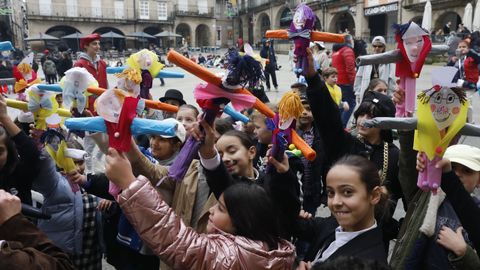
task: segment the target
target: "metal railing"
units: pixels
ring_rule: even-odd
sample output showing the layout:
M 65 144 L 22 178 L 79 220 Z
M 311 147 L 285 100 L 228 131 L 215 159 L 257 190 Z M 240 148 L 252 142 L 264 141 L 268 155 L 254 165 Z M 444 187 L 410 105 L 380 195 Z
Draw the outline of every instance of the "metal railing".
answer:
M 174 15 L 177 16 L 196 16 L 207 17 L 211 17 L 213 18 L 215 14 L 214 9 L 213 7 L 204 6 L 192 5 L 175 5 L 174 8 Z
M 103 7 L 100 9 L 95 10 L 90 6 L 76 5 L 58 4 L 54 4 L 56 5 L 51 5 L 50 9 L 44 7 L 40 8 L 39 5 L 28 5 L 27 10 L 27 14 L 30 16 L 60 17 L 81 18 L 104 19 L 131 20 L 135 19 L 135 10 L 130 8 L 119 9 L 111 7 Z

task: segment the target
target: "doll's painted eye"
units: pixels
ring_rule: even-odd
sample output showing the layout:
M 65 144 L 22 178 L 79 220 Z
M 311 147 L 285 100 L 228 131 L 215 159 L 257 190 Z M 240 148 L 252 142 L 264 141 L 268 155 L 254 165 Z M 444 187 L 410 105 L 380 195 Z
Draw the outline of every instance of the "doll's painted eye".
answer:
M 434 101 L 435 103 L 440 104 L 442 100 L 442 96 L 440 95 L 436 95 Z
M 456 98 L 454 94 L 449 94 L 447 97 L 447 104 L 450 104 L 454 102 Z

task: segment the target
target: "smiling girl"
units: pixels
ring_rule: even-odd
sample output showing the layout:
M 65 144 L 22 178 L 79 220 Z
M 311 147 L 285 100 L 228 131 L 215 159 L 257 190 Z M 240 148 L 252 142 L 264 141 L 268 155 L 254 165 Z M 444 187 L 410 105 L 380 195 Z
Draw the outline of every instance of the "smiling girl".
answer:
M 110 147 L 106 162 L 106 176 L 124 191 L 116 198 L 126 216 L 145 242 L 161 260 L 165 262 L 174 269 L 279 269 L 291 269 L 295 257 L 293 245 L 280 238 L 277 219 L 272 201 L 263 188 L 259 186 L 248 182 L 235 184 L 227 188 L 219 197 L 218 203 L 211 208 L 207 228 L 207 234 L 199 234 L 185 224 L 161 198 L 153 186 L 142 176 L 135 178 L 129 161 L 125 156 Z
M 250 137 L 245 133 L 235 130 L 229 131 L 222 135 L 215 144 L 214 129 L 204 121 L 199 122 L 205 132 L 205 136 L 197 127 L 192 132 L 192 136 L 198 139 L 203 138 L 203 143 L 199 150 L 200 160 L 205 170 L 205 174 L 208 186 L 218 200 L 221 194 L 230 186 L 238 182 L 253 182 L 263 187 L 274 203 L 275 214 L 280 218 L 281 235 L 286 239 L 290 237 L 293 231 L 293 226 L 300 210 L 299 191 L 299 187 L 296 176 L 291 172 L 287 156 L 285 154 L 281 163 L 271 157 L 267 160 L 277 169 L 270 174 L 259 173 L 257 169 L 254 168 L 253 163 L 256 153 L 256 149 Z
M 342 256 L 353 256 L 377 261 L 385 265 L 387 257 L 383 241 L 382 230 L 377 224 L 376 217 L 381 217 L 387 199 L 381 187 L 380 179 L 375 164 L 360 156 L 350 155 L 344 157 L 335 163 L 328 173 L 326 181 L 327 185 L 328 207 L 332 213 L 332 217 L 301 220 L 299 226 L 299 239 L 311 241 L 311 247 L 305 257 L 305 261 L 312 261 L 316 264 Z

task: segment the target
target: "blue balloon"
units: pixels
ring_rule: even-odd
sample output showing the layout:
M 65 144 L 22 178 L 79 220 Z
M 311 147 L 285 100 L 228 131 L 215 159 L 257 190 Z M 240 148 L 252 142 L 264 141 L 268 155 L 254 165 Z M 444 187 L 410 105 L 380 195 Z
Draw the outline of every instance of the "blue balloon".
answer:
M 126 68 L 126 66 L 121 66 L 123 67 L 107 67 L 107 74 L 115 74 L 123 72 Z
M 2 41 L 4 42 L 0 42 L 0 51 L 5 51 L 14 50 L 14 48 L 11 42 L 9 41 Z
M 234 109 L 231 104 L 227 104 L 224 109 L 224 113 L 228 114 L 234 121 L 241 121 L 244 123 L 245 123 L 249 122 L 249 118 Z
M 40 90 L 56 92 L 62 93 L 63 89 L 57 84 L 38 84 L 37 87 Z
M 162 71 L 158 72 L 160 73 L 155 77 L 160 78 L 184 78 L 185 74 L 181 72 L 167 71 L 162 70 Z

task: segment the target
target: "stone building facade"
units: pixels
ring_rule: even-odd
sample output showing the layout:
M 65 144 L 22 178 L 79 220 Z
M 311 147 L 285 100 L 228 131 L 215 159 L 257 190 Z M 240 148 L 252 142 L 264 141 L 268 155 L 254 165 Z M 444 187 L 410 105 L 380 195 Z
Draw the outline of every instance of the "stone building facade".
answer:
M 168 31 L 182 35 L 189 47 L 218 46 L 227 46 L 233 44 L 233 20 L 228 18 L 225 13 L 226 0 L 79 0 L 26 0 L 29 29 L 28 33 L 45 33 L 60 37 L 77 32 L 84 34 L 89 34 L 95 32 L 102 34 L 111 31 L 121 35 L 128 36 L 126 40 L 113 38 L 104 42 L 107 48 L 113 46 L 120 49 L 133 46 L 137 47 L 149 43 L 154 43 L 163 47 L 178 45 L 182 42 L 182 38 L 169 38 L 145 39 L 129 37 L 130 33 L 143 32 L 154 35 L 164 31 Z M 72 39 L 63 41 L 70 47 L 76 48 L 78 41 Z
M 369 42 L 374 36 L 379 35 L 385 36 L 388 42 L 394 43 L 394 32 L 391 26 L 395 23 L 405 23 L 411 20 L 421 23 L 424 7 L 427 0 L 302 0 L 311 7 L 317 18 L 316 29 L 336 33 L 342 33 L 346 31 Z M 300 1 L 292 0 L 237 0 L 237 6 L 239 14 L 235 21 L 234 36 L 242 38 L 252 44 L 258 44 L 262 39 L 266 30 L 287 28 L 291 21 L 295 6 Z M 469 1 L 465 0 L 454 1 L 448 0 L 431 0 L 432 6 L 432 23 L 433 29 L 428 29 L 434 31 L 440 28 L 450 20 L 454 29 L 462 22 L 465 6 Z M 285 49 L 286 42 L 279 42 L 276 46 L 280 49 Z

